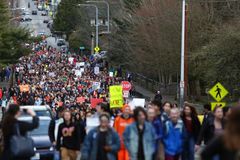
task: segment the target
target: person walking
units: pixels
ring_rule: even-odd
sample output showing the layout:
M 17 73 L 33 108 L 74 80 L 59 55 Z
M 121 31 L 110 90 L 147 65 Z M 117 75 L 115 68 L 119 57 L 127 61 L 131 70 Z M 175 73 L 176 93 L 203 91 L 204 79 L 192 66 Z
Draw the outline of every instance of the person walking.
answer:
M 164 123 L 169 120 L 169 117 L 171 109 L 173 108 L 171 103 L 167 101 L 165 102 L 164 103 L 162 106 L 161 120 L 163 124 Z
M 59 152 L 60 150 L 61 158 L 63 160 L 76 160 L 78 156 L 80 149 L 80 135 L 78 127 L 73 123 L 71 121 L 71 114 L 69 111 L 65 111 L 63 116 L 64 122 L 59 125 L 56 148 Z
M 151 107 L 147 109 L 148 116 L 148 120 L 153 126 L 155 130 L 157 137 L 157 142 L 155 147 L 155 151 L 154 158 L 156 160 L 161 158 L 163 159 L 164 152 L 163 151 L 162 136 L 163 138 L 163 123 L 161 122 L 160 109 L 157 105 L 155 105 L 151 104 Z
M 118 159 L 121 160 L 129 160 L 129 156 L 127 150 L 124 145 L 123 138 L 123 132 L 124 132 L 126 127 L 132 123 L 133 123 L 134 119 L 132 117 L 130 113 L 131 113 L 131 110 L 129 106 L 127 105 L 126 104 L 123 108 L 123 112 L 121 116 L 116 117 L 115 121 L 114 122 L 114 127 L 120 138 L 121 144 L 120 151 L 118 153 Z
M 39 118 L 37 117 L 35 112 L 29 109 L 25 111 L 31 116 L 32 116 L 32 122 L 27 122 L 19 121 L 18 118 L 20 117 L 21 113 L 19 105 L 15 104 L 10 104 L 7 111 L 5 116 L 3 120 L 2 127 L 3 136 L 4 142 L 4 147 L 3 154 L 1 158 L 3 160 L 30 160 L 31 157 L 26 156 L 22 157 L 13 157 L 11 152 L 10 149 L 12 147 L 10 141 L 12 136 L 16 135 L 18 134 L 17 127 L 19 128 L 20 133 L 22 136 L 26 136 L 26 133 L 38 127 L 39 125 Z
M 131 160 L 152 160 L 155 152 L 155 149 L 157 137 L 154 128 L 151 123 L 147 122 L 147 114 L 143 107 L 137 107 L 134 111 L 134 116 L 135 122 L 128 126 L 126 128 L 123 134 L 123 136 L 124 144 L 128 151 Z
M 160 91 L 161 90 L 157 91 L 155 97 L 154 96 L 154 101 L 157 101 L 160 105 L 162 102 L 162 96 Z
M 197 141 L 197 145 L 195 146 L 196 150 L 198 150 L 201 143 L 203 139 L 205 140 L 204 143 L 206 144 L 210 143 L 208 142 L 214 138 L 214 137 L 222 134 L 224 128 L 224 124 L 223 111 L 221 107 L 217 106 L 216 106 L 213 111 L 214 115 L 214 118 L 207 118 L 205 122 L 204 122 L 199 134 L 198 140 Z
M 94 128 L 89 132 L 85 138 L 84 143 L 81 150 L 81 160 L 117 160 L 117 154 L 120 148 L 120 140 L 118 135 L 114 129 L 110 127 L 110 116 L 106 113 L 102 113 L 99 117 L 100 124 L 99 126 Z
M 213 140 L 205 147 L 201 153 L 201 156 L 202 160 L 211 160 L 217 155 L 218 155 L 220 160 L 239 160 L 240 158 L 240 157 L 238 153 L 240 149 L 240 107 L 234 107 L 236 108 L 232 108 L 231 114 L 227 115 L 227 120 L 228 120 L 225 127 L 225 130 L 222 135 L 221 135 L 217 137 Z
M 209 104 L 205 104 L 203 107 L 203 116 L 204 116 L 203 120 L 203 124 L 208 120 L 206 119 L 213 118 L 214 118 L 214 116 L 212 112 L 211 111 L 211 105 Z
M 182 153 L 185 139 L 186 136 L 185 129 L 183 122 L 180 118 L 180 111 L 176 108 L 170 110 L 170 118 L 164 125 L 164 130 L 163 141 L 165 152 L 165 160 L 179 160 Z
M 194 152 L 196 142 L 201 128 L 201 125 L 196 112 L 195 108 L 188 104 L 185 104 L 184 108 L 183 109 L 182 119 L 184 123 L 186 130 L 186 134 L 187 134 L 183 152 L 182 157 L 183 160 L 194 160 L 194 158 L 195 150 Z

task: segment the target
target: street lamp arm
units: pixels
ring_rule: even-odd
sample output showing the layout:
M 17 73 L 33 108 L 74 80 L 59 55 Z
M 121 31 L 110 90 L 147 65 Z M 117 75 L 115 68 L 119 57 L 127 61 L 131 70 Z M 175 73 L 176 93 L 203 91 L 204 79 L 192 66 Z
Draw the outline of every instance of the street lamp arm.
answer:
M 100 46 L 99 45 L 99 36 L 98 38 L 99 34 L 99 30 L 98 26 L 99 28 L 98 15 L 98 7 L 96 5 L 92 4 L 77 4 L 76 6 L 82 7 L 80 6 L 91 7 L 95 7 L 96 11 L 96 47 Z
M 107 31 L 109 34 L 110 32 L 110 6 L 108 2 L 106 1 L 86 1 L 86 3 L 102 3 L 106 4 L 107 8 L 107 17 L 108 23 L 107 28 L 108 26 Z

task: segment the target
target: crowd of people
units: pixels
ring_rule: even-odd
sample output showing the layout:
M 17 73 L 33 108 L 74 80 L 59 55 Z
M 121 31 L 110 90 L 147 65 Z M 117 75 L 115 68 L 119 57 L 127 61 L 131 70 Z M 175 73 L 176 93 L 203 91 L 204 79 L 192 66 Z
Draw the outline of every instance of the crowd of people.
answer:
M 201 122 L 193 105 L 185 103 L 181 111 L 177 105 L 170 102 L 164 102 L 162 105 L 162 97 L 159 90 L 151 102 L 144 107 L 130 107 L 127 103 L 117 109 L 111 109 L 109 103 L 109 86 L 114 85 L 120 85 L 124 79 L 131 81 L 130 75 L 124 77 L 120 68 L 114 70 L 109 66 L 108 62 L 94 55 L 63 54 L 55 49 L 47 46 L 46 44 L 38 44 L 33 46 L 33 54 L 20 58 L 19 63 L 14 66 L 15 85 L 8 90 L 4 88 L 0 88 L 0 106 L 2 107 L 4 115 L 3 124 L 4 150 L 3 154 L 4 160 L 19 159 L 28 159 L 31 157 L 10 157 L 10 136 L 15 134 L 14 124 L 17 123 L 22 134 L 37 127 L 40 119 L 31 111 L 27 112 L 34 117 L 32 124 L 20 123 L 17 119 L 20 114 L 20 110 L 19 105 L 49 105 L 54 115 L 49 126 L 49 137 L 51 142 L 59 153 L 55 158 L 65 160 L 144 160 L 195 160 L 195 154 L 204 143 L 207 147 L 203 149 L 201 156 L 203 160 L 235 160 L 239 149 L 240 129 L 237 124 L 240 122 L 240 111 L 238 107 L 234 108 L 227 107 L 223 108 L 216 106 L 212 112 L 210 104 L 204 105 L 204 118 Z M 95 123 L 90 125 L 90 120 Z

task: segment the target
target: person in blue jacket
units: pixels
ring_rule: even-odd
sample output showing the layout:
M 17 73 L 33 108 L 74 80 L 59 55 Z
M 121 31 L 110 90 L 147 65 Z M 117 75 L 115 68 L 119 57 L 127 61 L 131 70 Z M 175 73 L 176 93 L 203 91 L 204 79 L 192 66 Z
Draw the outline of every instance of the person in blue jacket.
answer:
M 81 160 L 116 160 L 117 158 L 117 154 L 120 148 L 120 139 L 117 133 L 114 129 L 110 127 L 110 116 L 106 113 L 102 113 L 99 117 L 100 125 L 97 127 L 91 130 L 85 138 L 84 143 L 81 150 Z
M 154 127 L 153 127 L 151 123 L 147 122 L 147 114 L 143 107 L 137 107 L 134 111 L 134 116 L 135 122 L 128 126 L 126 128 L 123 134 L 123 136 L 124 144 L 128 151 L 130 159 L 133 160 L 152 160 L 155 152 L 155 149 L 157 138 Z
M 179 160 L 180 156 L 181 155 L 183 150 L 186 133 L 183 121 L 180 118 L 180 111 L 176 108 L 170 110 L 170 118 L 164 125 L 164 130 L 163 141 L 165 152 L 165 160 Z

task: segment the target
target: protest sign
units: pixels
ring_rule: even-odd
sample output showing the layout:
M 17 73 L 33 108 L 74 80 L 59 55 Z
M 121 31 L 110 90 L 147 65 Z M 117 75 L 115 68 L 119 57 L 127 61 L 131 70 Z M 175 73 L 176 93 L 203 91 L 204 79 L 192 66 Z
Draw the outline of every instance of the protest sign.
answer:
M 83 76 L 82 75 L 82 71 L 80 70 L 75 70 L 75 75 L 79 77 Z
M 20 89 L 20 92 L 29 92 L 30 88 L 29 85 L 25 84 L 27 85 L 19 85 Z
M 85 66 L 85 62 L 77 62 L 76 64 L 76 68 L 84 67 Z
M 73 64 L 74 58 L 73 57 L 69 57 L 68 60 L 70 64 Z
M 100 71 L 99 72 L 99 67 L 94 67 L 94 74 L 98 75 Z
M 123 89 L 123 91 L 130 91 L 131 89 L 131 83 L 127 81 L 123 81 L 121 82 Z
M 93 91 L 94 90 L 100 89 L 101 83 L 99 82 L 93 82 L 92 87 Z
M 123 106 L 123 99 L 122 86 L 120 85 L 116 85 L 114 86 L 110 86 L 109 90 L 110 96 L 110 108 L 119 108 Z
M 84 72 L 84 68 L 80 68 L 80 71 L 83 72 Z
M 99 126 L 100 122 L 99 124 L 99 118 L 97 117 L 88 117 L 86 120 L 86 133 L 87 133 L 92 129 L 98 126 Z
M 139 107 L 144 107 L 145 105 L 145 99 L 143 98 L 133 98 L 133 100 L 132 101 L 128 103 L 131 109 L 134 110 L 135 108 L 136 107 L 141 106 Z
M 109 72 L 109 77 L 113 77 L 113 72 Z
M 76 100 L 77 103 L 81 103 L 85 102 L 85 97 L 77 97 Z
M 98 105 L 96 104 L 103 102 L 103 99 L 99 98 L 91 98 L 90 101 L 91 103 L 91 107 L 94 108 Z

